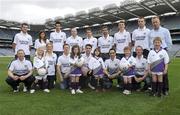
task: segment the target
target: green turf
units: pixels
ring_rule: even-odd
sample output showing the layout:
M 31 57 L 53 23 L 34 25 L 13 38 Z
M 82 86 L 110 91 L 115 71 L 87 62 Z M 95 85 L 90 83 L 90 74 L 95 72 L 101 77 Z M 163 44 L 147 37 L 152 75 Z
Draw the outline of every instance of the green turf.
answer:
M 170 94 L 169 96 L 161 99 L 156 97 L 152 97 L 148 96 L 148 94 L 140 92 L 140 93 L 133 93 L 132 95 L 126 96 L 119 91 L 115 89 L 111 92 L 99 93 L 94 92 L 89 90 L 85 90 L 85 94 L 71 95 L 68 90 L 63 91 L 58 89 L 50 90 L 52 91 L 48 94 L 38 90 L 35 94 L 23 93 L 24 92 L 17 93 L 13 93 L 8 85 L 4 81 L 7 75 L 7 68 L 10 58 L 0 58 L 0 115 L 180 115 L 180 59 L 173 59 L 169 67 Z

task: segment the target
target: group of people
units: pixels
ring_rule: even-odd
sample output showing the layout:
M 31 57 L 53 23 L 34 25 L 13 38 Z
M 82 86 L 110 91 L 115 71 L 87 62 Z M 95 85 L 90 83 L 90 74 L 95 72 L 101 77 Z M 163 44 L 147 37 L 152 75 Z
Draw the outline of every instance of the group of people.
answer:
M 21 27 L 21 32 L 15 35 L 12 46 L 15 52 L 15 59 L 9 65 L 7 83 L 12 87 L 14 92 L 19 92 L 20 82 L 24 83 L 23 91 L 25 92 L 30 91 L 30 93 L 34 93 L 36 89 L 40 88 L 45 92 L 49 93 L 50 89 L 54 88 L 56 81 L 60 80 L 60 89 L 70 89 L 71 94 L 83 93 L 82 88 L 87 86 L 96 91 L 96 92 L 109 90 L 115 84 L 120 90 L 121 88 L 123 94 L 127 95 L 131 94 L 133 90 L 137 91 L 144 90 L 150 90 L 152 96 L 157 96 L 161 98 L 162 94 L 167 95 L 169 90 L 168 79 L 168 69 L 169 57 L 167 51 L 172 46 L 172 42 L 169 30 L 161 26 L 160 25 L 160 20 L 158 16 L 152 18 L 152 23 L 153 29 L 149 30 L 145 25 L 145 20 L 142 16 L 138 20 L 138 28 L 133 31 L 132 36 L 129 32 L 125 30 L 125 21 L 121 20 L 118 24 L 118 32 L 114 34 L 114 37 L 109 35 L 109 31 L 107 26 L 101 27 L 102 36 L 98 39 L 93 37 L 92 31 L 90 28 L 86 29 L 86 33 L 87 37 L 84 39 L 77 34 L 77 28 L 71 28 L 71 36 L 67 38 L 65 33 L 61 31 L 61 22 L 55 22 L 55 31 L 50 34 L 50 39 L 47 39 L 46 32 L 41 30 L 39 33 L 39 39 L 35 40 L 34 48 L 36 49 L 35 55 L 32 62 L 30 60 L 30 51 L 32 44 L 33 46 L 32 37 L 27 33 L 28 25 L 24 22 Z M 117 80 L 117 82 L 113 81 Z

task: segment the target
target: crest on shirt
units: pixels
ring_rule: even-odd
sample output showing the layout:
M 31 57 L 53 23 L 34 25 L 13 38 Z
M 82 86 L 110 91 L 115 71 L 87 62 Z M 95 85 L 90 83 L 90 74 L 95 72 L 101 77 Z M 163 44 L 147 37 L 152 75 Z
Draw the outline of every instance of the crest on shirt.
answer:
M 163 55 L 159 55 L 160 58 L 163 58 Z
M 132 64 L 132 61 L 128 62 L 131 64 Z
M 28 65 L 24 65 L 25 68 L 28 68 Z
M 115 64 L 115 66 L 118 66 L 118 64 Z
M 128 36 L 124 35 L 124 39 L 125 38 Z
M 110 40 L 107 41 L 110 43 Z
M 142 63 L 142 66 L 146 65 L 144 64 L 146 63 Z

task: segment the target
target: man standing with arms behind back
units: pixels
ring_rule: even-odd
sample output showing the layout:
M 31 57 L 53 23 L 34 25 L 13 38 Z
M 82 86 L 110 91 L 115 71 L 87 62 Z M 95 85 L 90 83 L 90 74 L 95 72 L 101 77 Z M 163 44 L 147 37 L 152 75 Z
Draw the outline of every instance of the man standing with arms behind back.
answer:
M 17 58 L 17 52 L 19 49 L 23 49 L 25 54 L 25 58 L 28 60 L 30 60 L 30 54 L 31 46 L 33 45 L 32 40 L 31 34 L 30 36 L 27 32 L 28 28 L 28 24 L 26 23 L 22 23 L 21 26 L 21 32 L 16 34 L 14 38 L 12 46 L 15 52 L 15 58 Z

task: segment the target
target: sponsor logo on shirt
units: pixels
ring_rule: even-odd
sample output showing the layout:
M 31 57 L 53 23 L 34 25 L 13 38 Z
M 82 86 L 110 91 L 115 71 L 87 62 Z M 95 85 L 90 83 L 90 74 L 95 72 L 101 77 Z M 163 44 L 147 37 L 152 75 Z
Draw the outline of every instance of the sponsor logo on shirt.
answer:
M 28 45 L 29 42 L 28 41 L 20 40 L 19 39 L 19 43 L 23 45 Z
M 117 42 L 120 43 L 125 43 L 126 39 L 117 39 Z

